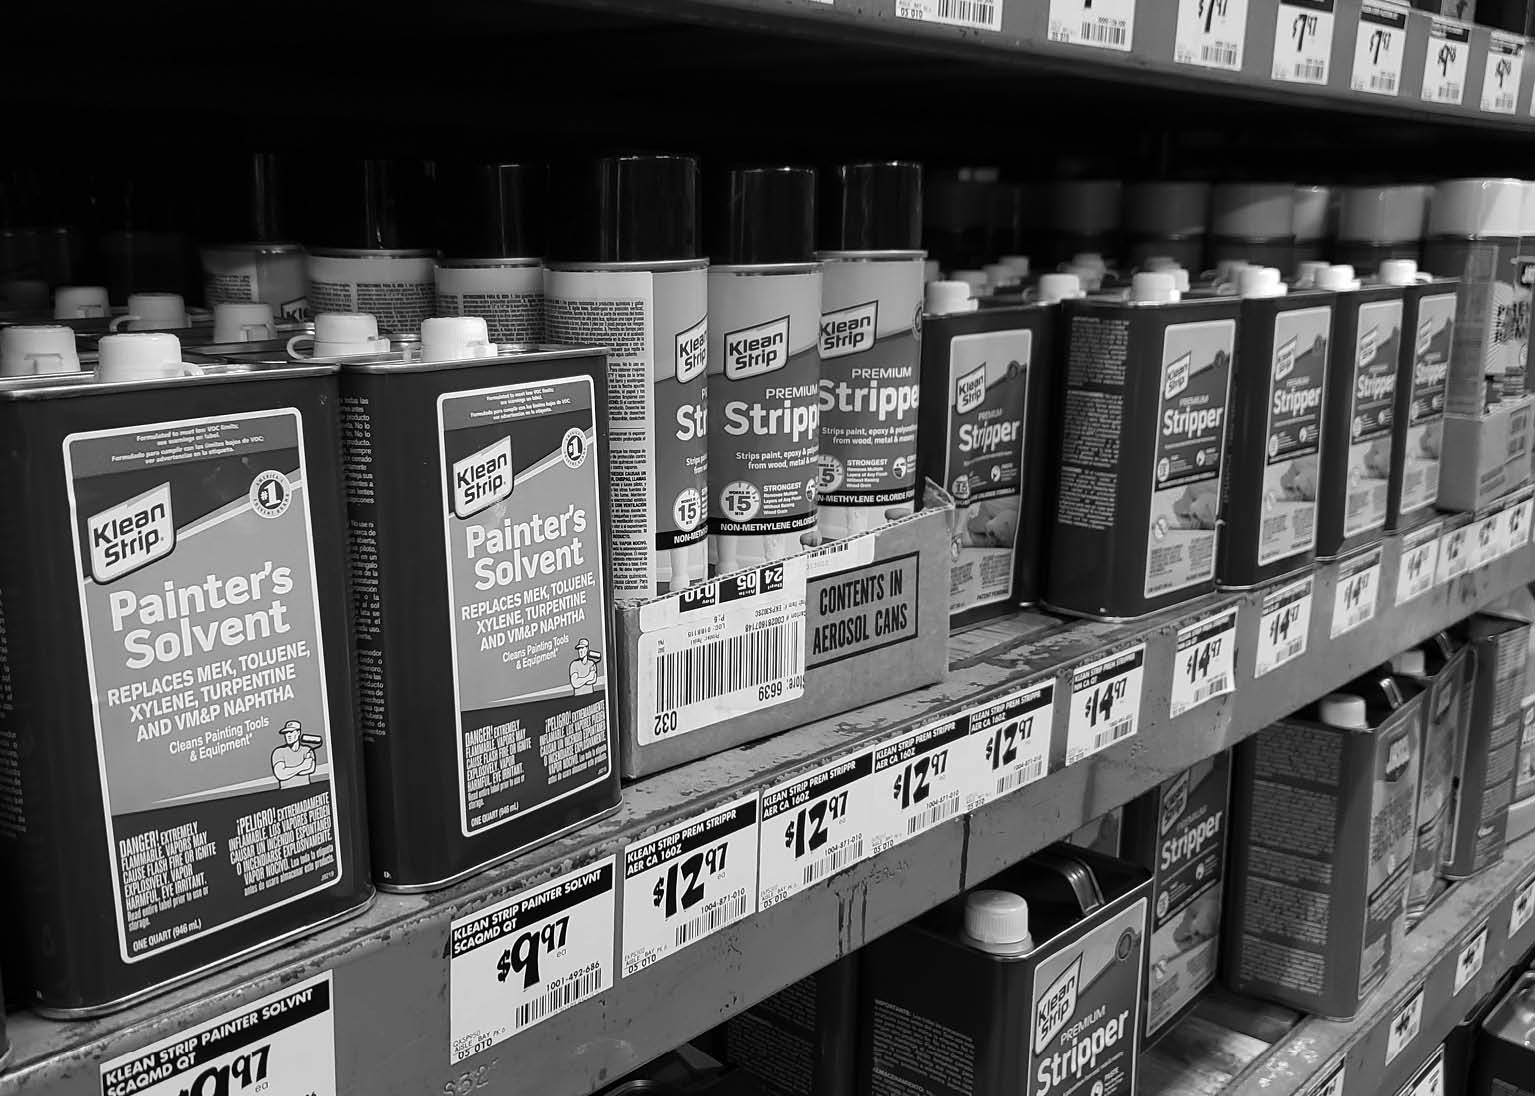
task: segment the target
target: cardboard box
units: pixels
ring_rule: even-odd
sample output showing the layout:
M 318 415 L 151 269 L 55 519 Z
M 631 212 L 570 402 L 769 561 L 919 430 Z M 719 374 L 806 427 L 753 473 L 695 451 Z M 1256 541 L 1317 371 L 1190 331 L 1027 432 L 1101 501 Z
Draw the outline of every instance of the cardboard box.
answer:
M 1504 400 L 1478 417 L 1450 415 L 1445 416 L 1437 506 L 1442 510 L 1476 512 L 1531 481 L 1532 424 L 1535 420 L 1535 397 L 1526 396 Z
M 943 680 L 948 670 L 951 497 L 929 481 L 922 511 L 866 533 L 757 568 L 737 572 L 665 597 L 618 607 L 618 678 L 622 776 L 636 778 Z

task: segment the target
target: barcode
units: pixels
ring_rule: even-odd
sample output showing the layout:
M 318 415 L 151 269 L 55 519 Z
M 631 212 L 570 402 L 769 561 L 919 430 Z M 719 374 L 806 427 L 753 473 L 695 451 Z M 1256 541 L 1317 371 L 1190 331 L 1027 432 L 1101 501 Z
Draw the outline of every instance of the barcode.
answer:
M 803 884 L 807 886 L 838 872 L 844 869 L 863 857 L 863 839 L 860 835 L 850 843 L 815 861 L 805 867 L 803 871 Z
M 727 694 L 803 674 L 803 621 L 794 618 L 750 633 L 720 637 L 693 648 L 665 653 L 655 659 L 656 687 L 655 714 L 699 704 Z
M 569 980 L 538 998 L 517 1007 L 515 1014 L 515 1023 L 518 1030 L 522 1030 L 553 1013 L 591 996 L 603 988 L 603 972 L 600 967 Z
M 1195 689 L 1192 702 L 1197 705 L 1207 699 L 1220 693 L 1230 691 L 1231 687 L 1229 675 L 1222 673 L 1211 679 Z
M 1235 67 L 1237 60 L 1237 50 L 1233 47 L 1214 45 L 1201 45 L 1201 62 L 1207 65 L 1215 65 L 1225 67 Z
M 1439 86 L 1435 96 L 1442 101 L 1458 103 L 1462 97 L 1462 87 L 1457 83 L 1446 83 Z
M 1023 768 L 1015 772 L 1005 774 L 999 777 L 996 782 L 996 795 L 1001 796 L 1011 792 L 1039 778 L 1043 767 L 1043 758 L 1033 758 Z
M 987 27 L 993 26 L 996 18 L 996 5 L 989 0 L 937 0 L 935 12 L 940 19 L 948 19 L 969 24 L 975 24 Z
M 1493 110 L 1498 111 L 1513 112 L 1516 107 L 1516 99 L 1512 94 L 1506 93 L 1498 93 L 1493 100 Z
M 1093 741 L 1092 751 L 1095 752 L 1104 748 L 1111 744 L 1131 735 L 1134 729 L 1134 719 L 1126 718 L 1113 724 L 1108 728 L 1095 734 Z
M 1083 22 L 1081 26 L 1081 37 L 1090 42 L 1119 46 L 1125 44 L 1126 28 L 1124 21 L 1093 20 Z
M 1277 665 L 1294 657 L 1300 652 L 1304 645 L 1304 638 L 1298 638 L 1289 641 L 1276 650 L 1274 664 Z
M 1307 59 L 1294 64 L 1293 69 L 1294 75 L 1297 79 L 1312 82 L 1325 82 L 1325 63 L 1320 61 Z
M 1369 86 L 1371 90 L 1390 92 L 1395 92 L 1397 79 L 1396 74 L 1388 73 L 1372 73 L 1369 78 Z
M 675 935 L 675 946 L 681 947 L 690 943 L 732 921 L 746 914 L 748 907 L 748 897 L 743 893 L 732 898 L 699 916 L 677 927 Z
M 907 832 L 908 837 L 959 812 L 960 808 L 959 792 L 952 792 L 908 820 Z

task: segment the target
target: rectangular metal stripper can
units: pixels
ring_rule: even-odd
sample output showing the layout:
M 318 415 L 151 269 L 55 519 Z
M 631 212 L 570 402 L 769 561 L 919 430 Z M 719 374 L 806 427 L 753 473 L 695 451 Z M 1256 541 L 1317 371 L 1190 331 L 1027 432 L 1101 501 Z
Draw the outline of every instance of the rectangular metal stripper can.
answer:
M 372 811 L 375 877 L 387 891 L 421 891 L 442 887 L 610 812 L 619 805 L 614 708 L 609 702 L 613 652 L 604 535 L 608 511 L 606 363 L 601 351 L 560 349 L 453 362 L 347 364 L 342 389 L 362 731 Z
M 6 528 L 31 530 L 27 538 L 8 538 L 0 558 L 6 704 L 0 704 L 0 842 L 7 900 L 16 904 L 6 976 L 23 978 L 27 1001 L 49 1016 L 90 1016 L 112 1011 L 365 909 L 372 896 L 353 706 L 335 367 L 297 367 L 157 381 L 0 387 L 0 458 L 9 473 L 0 511 Z
M 1401 351 L 1393 421 L 1394 432 L 1388 489 L 1386 530 L 1397 529 L 1402 518 L 1433 507 L 1438 495 L 1440 461 L 1449 376 L 1451 368 L 1458 282 L 1452 279 L 1438 279 L 1404 286 Z

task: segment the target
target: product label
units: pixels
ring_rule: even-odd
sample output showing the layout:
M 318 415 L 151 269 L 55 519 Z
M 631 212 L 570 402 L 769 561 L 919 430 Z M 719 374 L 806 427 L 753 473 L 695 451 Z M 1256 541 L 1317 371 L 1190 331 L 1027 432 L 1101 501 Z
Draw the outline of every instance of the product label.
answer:
M 1532 518 L 1535 518 L 1535 500 L 1527 499 L 1508 508 L 1506 515 L 1504 553 L 1508 554 L 1519 550 L 1529 543 L 1532 527 Z
M 870 853 L 866 832 L 881 806 L 878 800 L 884 785 L 872 777 L 872 751 L 866 750 L 827 765 L 807 775 L 792 778 L 762 793 L 762 818 L 759 861 L 759 908 L 764 910 L 861 861 Z
M 490 339 L 494 343 L 536 346 L 544 341 L 543 269 L 538 262 L 509 263 L 504 265 L 484 266 L 439 266 L 436 271 L 437 316 L 475 316 L 485 319 Z
M 957 336 L 950 340 L 950 378 L 947 450 L 948 488 L 955 501 L 950 598 L 950 613 L 1010 600 L 1013 595 L 1017 545 L 1020 534 L 1021 497 L 1033 331 L 1016 329 Z
M 79 596 L 121 955 L 130 964 L 333 886 L 342 876 L 338 806 L 332 779 L 331 731 L 301 415 L 293 409 L 277 409 L 74 434 L 62 446 L 80 590 Z
M 331 972 L 326 972 L 219 1016 L 195 1029 L 183 1031 L 100 1065 L 101 1096 L 173 1096 L 260 1093 L 270 1096 L 333 1096 L 337 1095 Z
M 1389 1029 L 1385 1054 L 1385 1064 L 1389 1065 L 1412 1041 L 1420 1033 L 1424 1001 L 1424 987 L 1419 986 L 1405 1002 L 1396 1011 Z
M 1044 680 L 971 710 L 968 715 L 972 774 L 963 809 L 968 812 L 1042 778 L 1048 769 L 1054 713 L 1055 684 Z
M 1440 456 L 1456 304 L 1455 293 L 1425 296 L 1419 301 L 1418 326 L 1415 336 L 1414 369 L 1405 438 L 1400 513 L 1405 515 L 1433 505 L 1438 496 Z
M 1271 69 L 1271 77 L 1277 81 L 1319 85 L 1327 84 L 1333 38 L 1335 0 L 1282 0 L 1277 6 L 1275 38 Z
M 1180 629 L 1177 633 L 1169 716 L 1175 718 L 1209 700 L 1233 691 L 1237 610 L 1232 608 Z
M 1470 656 L 1468 652 L 1451 658 L 1434 676 L 1423 701 L 1425 705 L 1422 755 L 1417 810 L 1417 843 L 1409 892 L 1409 908 L 1424 909 L 1436 891 L 1450 813 L 1460 737 L 1467 701 L 1467 671 Z
M 1425 59 L 1421 98 L 1426 101 L 1459 106 L 1463 98 L 1471 50 L 1471 27 L 1467 24 L 1431 17 L 1429 24 L 1429 35 Z
M 1254 676 L 1260 677 L 1304 654 L 1308 644 L 1314 584 L 1314 577 L 1309 576 L 1265 594 L 1261 609 Z
M 1149 530 L 1143 592 L 1147 598 L 1159 597 L 1213 579 L 1231 363 L 1236 326 L 1232 319 L 1169 325 L 1164 332 L 1157 436 L 1153 455 Z
M 758 800 L 754 794 L 627 846 L 624 855 L 622 974 L 626 978 L 755 912 L 757 896 Z
M 1468 566 L 1471 550 L 1469 525 L 1446 531 L 1441 537 L 1435 581 L 1436 585 L 1445 583 L 1465 572 Z
M 1095 927 L 1082 939 L 1043 958 L 1034 971 L 1032 1045 L 1035 1072 L 1029 1091 L 1036 1096 L 1090 1092 L 1110 1096 L 1128 1096 L 1136 1090 L 1136 1048 L 1140 1019 L 1140 978 L 1145 946 L 1147 904 L 1144 898 Z
M 1485 565 L 1497 558 L 1499 544 L 1502 538 L 1501 526 L 1502 522 L 1501 513 L 1495 513 L 1472 524 L 1468 534 L 1468 552 L 1467 567 L 1474 569 Z
M 436 298 L 435 279 L 435 258 L 430 255 L 410 257 L 353 257 L 310 254 L 307 261 L 309 277 L 307 300 L 309 313 L 366 313 L 375 316 L 380 333 L 401 334 L 418 332 L 424 319 L 432 316 Z
M 547 270 L 545 276 L 545 325 L 550 342 L 608 346 L 608 415 L 606 447 L 612 503 L 610 545 L 613 593 L 618 601 L 645 599 L 688 587 L 706 578 L 708 518 L 707 275 L 701 268 L 661 272 Z
M 1418 703 L 1412 702 L 1393 713 L 1375 733 L 1378 741 L 1374 754 L 1369 834 L 1364 946 L 1357 991 L 1361 998 L 1385 976 L 1404 929 L 1405 900 L 1416 844 L 1415 810 L 1418 792 L 1420 764 Z M 1417 1007 L 1421 1019 L 1421 987 Z
M 1332 308 L 1325 307 L 1277 313 L 1275 317 L 1273 355 L 1270 374 L 1262 512 L 1258 541 L 1258 563 L 1263 565 L 1308 551 L 1315 545 L 1319 453 Z
M 914 640 L 918 636 L 919 555 L 916 551 L 847 570 L 820 574 L 807 585 L 806 600 L 807 652 L 806 665 L 813 669 L 862 654 Z M 819 562 L 823 557 L 817 552 L 811 562 Z
M 1049 41 L 1129 52 L 1133 38 L 1135 15 L 1135 0 L 1050 0 L 1048 33 Z
M 1512 803 L 1516 806 L 1526 803 L 1535 797 L 1535 697 L 1526 696 L 1521 711 L 1521 734 L 1517 757 Z
M 1180 0 L 1175 35 L 1174 62 L 1231 71 L 1241 71 L 1247 13 L 1247 0 Z
M 1483 112 L 1515 114 L 1521 81 L 1525 40 L 1521 37 L 1498 32 L 1494 30 L 1491 35 L 1485 68 L 1480 105 Z
M 1423 254 L 1425 268 L 1460 276 L 1459 302 L 1452 339 L 1454 360 L 1460 363 L 1448 394 L 1448 409 L 1457 414 L 1480 417 L 1485 407 L 1485 377 L 1505 378 L 1506 389 L 1523 390 L 1529 326 L 1530 290 L 1519 262 L 1519 241 L 1510 237 L 1475 240 L 1429 240 Z M 1527 417 L 1516 412 L 1516 423 L 1527 424 Z M 1508 386 L 1509 378 L 1518 382 Z
M 1145 644 L 1138 644 L 1129 649 L 1077 667 L 1072 671 L 1070 705 L 1065 764 L 1070 765 L 1136 734 L 1142 693 Z
M 1489 929 L 1488 924 L 1484 922 L 1461 949 L 1457 959 L 1454 981 L 1453 995 L 1458 995 L 1475 977 L 1482 970 L 1485 960 Z
M 608 857 L 451 922 L 449 960 L 450 1066 L 490 1048 L 595 995 L 612 985 L 615 932 L 614 858 Z
M 1356 32 L 1351 84 L 1354 91 L 1391 96 L 1398 95 L 1407 38 L 1408 7 L 1386 0 L 1363 0 Z
M 1400 299 L 1366 303 L 1360 307 L 1350 412 L 1347 492 L 1344 519 L 1345 536 L 1352 536 L 1385 524 L 1392 445 L 1392 424 L 1399 359 L 1403 308 Z
M 1378 546 L 1349 559 L 1340 566 L 1335 591 L 1330 630 L 1331 638 L 1336 639 L 1373 619 L 1377 610 L 1382 569 L 1382 549 Z
M 967 719 L 961 716 L 934 723 L 874 748 L 873 768 L 876 791 L 883 784 L 884 795 L 875 798 L 877 808 L 868 828 L 872 853 L 881 852 L 963 812 L 966 789 L 970 782 L 967 762 L 972 758 L 963 748 L 969 732 Z
M 1395 599 L 1395 604 L 1400 605 L 1423 595 L 1434 587 L 1437 571 L 1441 524 L 1435 523 L 1403 537 Z
M 609 659 L 601 552 L 603 530 L 593 382 L 581 376 L 439 395 L 437 402 L 445 543 L 460 777 L 460 826 L 466 837 L 522 817 L 609 778 L 612 766 L 609 726 Z
M 254 247 L 201 248 L 200 256 L 204 272 L 204 300 L 209 307 L 222 303 L 243 303 L 264 302 L 272 307 L 275 319 L 280 322 L 299 322 L 309 318 L 307 256 L 300 250 L 279 253 L 263 252 L 258 245 Z
M 896 13 L 898 17 L 950 25 L 996 31 L 1000 30 L 1003 5 L 1003 0 L 897 0 Z

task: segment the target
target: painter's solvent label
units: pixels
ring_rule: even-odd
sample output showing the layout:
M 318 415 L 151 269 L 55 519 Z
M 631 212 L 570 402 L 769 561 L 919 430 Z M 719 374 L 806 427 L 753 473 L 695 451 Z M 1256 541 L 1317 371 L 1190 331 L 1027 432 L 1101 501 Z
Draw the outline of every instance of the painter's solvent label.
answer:
M 1364 303 L 1360 308 L 1350 411 L 1346 498 L 1343 527 L 1345 536 L 1353 536 L 1382 526 L 1386 521 L 1392 440 L 1392 422 L 1403 307 L 1400 299 Z
M 608 778 L 611 767 L 604 621 L 607 617 L 601 568 L 601 513 L 593 383 L 585 376 L 442 394 L 437 403 L 455 704 L 458 741 L 460 824 L 466 837 L 522 817 Z
M 130 964 L 334 885 L 342 877 L 338 813 L 331 773 L 331 735 L 301 418 L 292 408 L 185 420 L 70 435 L 63 448 L 80 588 L 80 600 L 121 955 Z
M 503 260 L 444 260 L 436 269 L 436 316 L 473 316 L 485 319 L 490 340 L 495 343 L 534 346 L 544 341 L 543 303 L 543 272 L 541 263 L 535 259 L 507 259 Z
M 610 537 L 612 587 L 617 601 L 645 599 L 687 587 L 707 577 L 708 491 L 708 408 L 706 374 L 708 354 L 707 275 L 704 263 L 674 263 L 663 269 L 548 268 L 545 275 L 545 334 L 551 342 L 608 346 L 608 452 L 612 510 Z
M 1434 505 L 1438 494 L 1440 457 L 1450 358 L 1456 306 L 1456 294 L 1446 293 L 1423 297 L 1419 303 L 1413 358 L 1412 387 L 1405 432 L 1400 513 L 1406 514 Z
M 1270 379 L 1262 510 L 1257 547 L 1257 563 L 1264 565 L 1312 550 L 1315 544 L 1322 414 L 1332 313 L 1330 307 L 1280 312 L 1275 316 L 1274 355 Z

